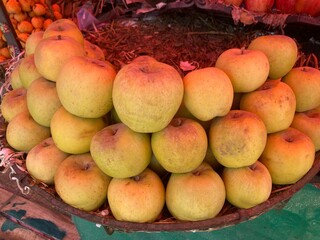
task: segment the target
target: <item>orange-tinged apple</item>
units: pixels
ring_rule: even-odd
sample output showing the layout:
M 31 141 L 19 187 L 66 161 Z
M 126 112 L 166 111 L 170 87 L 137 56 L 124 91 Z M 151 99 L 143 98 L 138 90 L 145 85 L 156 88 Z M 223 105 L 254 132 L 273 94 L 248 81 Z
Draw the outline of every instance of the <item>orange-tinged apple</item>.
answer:
M 273 79 L 277 79 L 282 77 L 286 75 L 294 66 L 298 57 L 298 48 L 296 43 L 294 39 L 288 36 L 284 35 L 267 35 L 261 36 L 256 38 L 249 43 L 248 49 L 259 50 L 265 53 L 268 58 L 270 66 L 269 78 Z
M 313 164 L 315 155 L 315 147 L 311 139 L 305 134 L 294 128 L 290 127 L 282 131 L 274 133 L 268 135 L 267 143 L 265 148 L 262 154 L 259 159 L 268 169 L 271 175 L 273 184 L 283 185 L 292 184 L 296 183 L 299 180 L 310 170 Z
M 249 166 L 237 168 L 224 168 L 222 174 L 222 178 L 224 182 L 226 190 L 226 199 L 233 205 L 239 208 L 245 208 L 245 209 L 253 207 L 266 201 L 270 196 L 272 188 L 272 181 L 271 176 L 267 168 L 260 162 L 256 161 L 255 163 Z
M 166 191 L 166 204 L 170 213 L 178 220 L 187 221 L 198 221 L 212 218 L 218 215 L 222 208 L 225 202 L 226 193 L 224 184 L 221 178 L 208 163 L 204 162 L 194 170 L 186 173 L 172 173 L 167 184 Z
M 223 52 L 217 59 L 215 66 L 220 69 L 224 71 L 229 77 L 231 81 L 233 86 L 234 92 L 249 92 L 254 90 L 261 86 L 267 79 L 269 72 L 270 67 L 269 62 L 267 56 L 263 52 L 258 50 L 232 48 Z
M 161 165 L 169 172 L 178 173 L 182 173 L 191 171 L 198 167 L 202 162 L 206 154 L 208 141 L 206 133 L 204 129 L 199 123 L 194 120 L 185 118 L 174 118 L 167 127 L 160 131 L 153 133 L 151 137 L 151 144 L 153 153 Z
M 293 119 L 295 113 L 296 107 L 296 98 L 294 93 L 292 89 L 285 83 L 278 80 L 268 80 L 258 89 L 252 92 L 243 94 L 240 101 L 240 109 L 252 112 L 258 115 L 263 121 L 267 128 L 268 133 L 278 132 L 285 129 L 289 127 Z
M 87 40 L 84 40 L 84 47 L 86 54 L 87 57 L 103 61 L 105 60 L 105 55 L 102 49 L 97 45 L 92 43 Z
M 24 57 L 21 61 L 19 65 L 19 74 L 20 80 L 23 86 L 27 89 L 33 81 L 37 79 L 42 76 L 39 72 L 35 64 L 34 54 L 32 54 Z
M 233 100 L 233 89 L 232 84 L 227 74 L 218 68 L 212 67 L 205 67 L 207 68 L 198 69 L 193 71 L 186 74 L 183 79 L 184 87 L 184 91 L 183 102 L 185 106 L 190 112 L 194 116 L 198 119 L 202 121 L 207 121 L 212 119 L 217 116 L 223 116 L 227 114 L 231 108 Z
M 108 192 L 108 202 L 112 213 L 115 218 L 120 221 L 125 221 L 142 223 L 155 221 L 160 215 L 165 203 L 165 188 L 159 176 L 147 167 L 141 174 L 130 178 L 112 178 L 109 185 Z
M 16 88 L 18 89 L 13 89 L 13 90 L 6 93 L 3 98 L 1 104 L 1 114 L 6 121 L 8 122 L 12 120 L 18 113 L 23 112 L 28 112 L 27 101 L 26 99 L 27 91 L 25 88 Z
M 15 65 L 10 75 L 9 76 L 9 80 L 12 88 L 14 89 L 21 88 L 21 87 L 24 88 L 24 87 L 21 81 L 19 74 L 19 67 L 21 60 L 21 58 L 17 63 L 17 65 Z
M 263 122 L 259 116 L 254 113 L 242 110 L 231 110 L 226 116 L 213 119 L 211 125 L 209 133 L 209 144 L 216 159 L 220 164 L 226 167 L 236 168 L 240 167 L 249 166 L 256 162 L 263 151 L 267 140 L 267 130 Z
M 283 77 L 282 81 L 289 85 L 295 94 L 296 98 L 296 112 L 303 112 L 314 108 L 320 105 L 320 72 L 317 68 L 304 66 L 302 67 L 296 67 L 290 70 L 288 74 L 284 77 Z
M 33 32 L 27 39 L 25 45 L 25 55 L 29 55 L 34 54 L 35 49 L 40 41 L 43 39 L 43 35 L 44 31 L 36 31 L 38 32 Z

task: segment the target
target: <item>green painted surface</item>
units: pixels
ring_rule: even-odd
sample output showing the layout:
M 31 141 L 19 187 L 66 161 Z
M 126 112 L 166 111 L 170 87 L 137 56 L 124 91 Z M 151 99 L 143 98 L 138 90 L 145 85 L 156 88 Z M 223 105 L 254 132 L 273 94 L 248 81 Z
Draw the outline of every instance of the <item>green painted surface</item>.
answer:
M 244 222 L 237 225 L 214 231 L 208 232 L 198 232 L 194 233 L 188 232 L 172 232 L 150 233 L 129 233 L 115 232 L 111 235 L 107 234 L 103 227 L 98 227 L 93 223 L 74 216 L 73 220 L 78 230 L 82 240 L 97 240 L 112 239 L 119 240 L 123 239 L 152 240 L 156 239 L 185 240 L 200 240 L 204 239 L 225 240 L 239 240 L 243 239 L 247 240 L 252 239 L 258 240 L 262 239 L 271 240 L 292 240 L 296 239 L 311 240 L 320 239 L 320 190 L 308 183 L 304 188 L 294 195 L 286 205 L 280 210 L 273 209 L 266 213 L 250 221 Z

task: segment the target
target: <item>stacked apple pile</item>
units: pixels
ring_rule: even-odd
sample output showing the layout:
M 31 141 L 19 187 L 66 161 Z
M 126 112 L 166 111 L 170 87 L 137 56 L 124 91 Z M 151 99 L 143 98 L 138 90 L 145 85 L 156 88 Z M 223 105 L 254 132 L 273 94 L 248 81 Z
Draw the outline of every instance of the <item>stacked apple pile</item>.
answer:
M 42 31 L 46 29 L 53 21 L 62 18 L 61 10 L 59 5 L 55 3 L 50 5 L 47 4 L 45 0 L 2 0 L 9 16 L 10 20 L 23 47 L 24 47 L 27 39 L 32 32 Z M 0 62 L 6 61 L 12 57 L 7 47 L 6 39 L 0 30 Z
M 317 0 L 216 0 L 216 2 L 221 2 L 225 4 L 237 6 L 237 7 L 242 6 L 248 11 L 264 13 L 269 12 L 274 9 L 281 13 L 290 14 L 306 14 L 311 16 L 316 17 L 320 15 L 320 2 Z
M 107 202 L 113 215 L 117 220 L 137 222 L 152 222 L 160 218 L 165 205 L 177 220 L 197 221 L 215 217 L 222 209 L 226 200 L 237 207 L 246 209 L 262 203 L 270 197 L 273 184 L 282 185 L 293 184 L 306 174 L 313 164 L 316 151 L 320 150 L 320 71 L 312 67 L 295 67 L 298 51 L 295 41 L 289 37 L 280 35 L 261 36 L 253 40 L 247 48 L 226 50 L 218 58 L 215 66 L 198 69 L 181 76 L 176 69 L 149 56 L 139 57 L 116 72 L 112 65 L 104 60 L 104 55 L 98 47 L 86 42 L 75 24 L 69 20 L 61 19 L 53 23 L 41 34 L 33 32 L 26 44 L 26 54 L 11 74 L 11 84 L 13 89 L 4 96 L 1 106 L 3 116 L 7 122 L 6 140 L 14 150 L 27 152 L 26 169 L 35 180 L 54 186 L 62 200 L 73 207 L 87 211 L 102 210 Z

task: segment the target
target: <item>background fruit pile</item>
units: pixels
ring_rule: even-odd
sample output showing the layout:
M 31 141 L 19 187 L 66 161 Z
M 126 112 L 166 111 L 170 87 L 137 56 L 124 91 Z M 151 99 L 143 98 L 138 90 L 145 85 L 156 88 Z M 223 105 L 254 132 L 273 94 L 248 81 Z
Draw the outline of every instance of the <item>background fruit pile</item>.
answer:
M 177 220 L 197 221 L 212 218 L 219 214 L 226 201 L 239 208 L 251 208 L 266 201 L 271 196 L 272 186 L 293 184 L 303 177 L 312 167 L 316 151 L 320 150 L 320 127 L 320 71 L 316 68 L 304 66 L 295 68 L 298 52 L 298 48 L 294 39 L 283 35 L 270 35 L 257 37 L 246 48 L 225 50 L 218 58 L 214 66 L 191 71 L 182 76 L 176 69 L 149 56 L 140 56 L 117 71 L 106 59 L 101 49 L 84 39 L 76 24 L 69 19 L 61 19 L 53 22 L 46 30 L 32 33 L 26 42 L 25 56 L 16 63 L 9 79 L 12 89 L 2 98 L 1 113 L 7 123 L 6 140 L 13 149 L 27 153 L 26 169 L 35 181 L 54 186 L 57 193 L 64 202 L 76 208 L 87 211 L 109 210 L 118 221 L 153 222 L 160 218 L 165 206 Z

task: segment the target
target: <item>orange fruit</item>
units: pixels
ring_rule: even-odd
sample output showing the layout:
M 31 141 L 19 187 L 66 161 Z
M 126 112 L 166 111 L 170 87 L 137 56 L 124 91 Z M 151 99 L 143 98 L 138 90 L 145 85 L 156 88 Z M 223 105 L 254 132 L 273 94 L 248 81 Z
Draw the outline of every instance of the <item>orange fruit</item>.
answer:
M 21 7 L 24 12 L 28 12 L 32 11 L 32 6 L 34 5 L 34 1 L 32 0 L 19 0 Z
M 43 28 L 44 30 L 48 28 L 47 27 L 54 21 L 51 19 L 45 19 L 43 24 Z
M 61 13 L 61 11 L 60 4 L 59 6 L 56 2 L 55 4 L 52 4 L 51 9 L 52 7 L 52 11 L 56 11 Z
M 20 13 L 22 11 L 20 3 L 19 4 L 18 0 L 8 0 L 6 4 L 6 7 L 7 13 Z
M 43 4 L 39 3 L 35 3 L 37 4 L 34 4 L 33 8 L 33 12 L 34 12 L 36 16 L 41 16 L 46 14 L 46 8 Z
M 53 11 L 53 14 L 56 20 L 64 18 L 63 17 L 63 16 L 60 12 L 56 11 Z
M 6 58 L 11 58 L 11 55 L 8 48 L 6 47 L 2 47 L 4 48 L 0 48 L 0 55 L 4 56 Z
M 42 28 L 44 23 L 44 18 L 39 16 L 34 16 L 36 17 L 32 17 L 31 20 L 31 24 L 32 24 L 34 28 Z
M 23 20 L 25 21 L 20 21 L 22 22 L 18 23 L 17 28 L 19 32 L 24 33 L 31 33 L 34 27 L 33 26 L 29 21 Z
M 27 19 L 28 15 L 24 12 L 19 12 L 21 13 L 17 13 L 13 15 L 13 18 L 18 22 L 20 22 Z

